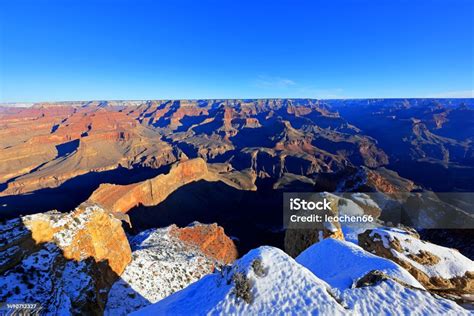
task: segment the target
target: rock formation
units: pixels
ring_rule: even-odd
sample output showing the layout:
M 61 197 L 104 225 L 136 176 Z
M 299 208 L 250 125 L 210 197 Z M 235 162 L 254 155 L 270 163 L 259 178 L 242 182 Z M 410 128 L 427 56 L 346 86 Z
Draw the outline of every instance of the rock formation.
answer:
M 203 254 L 220 262 L 227 264 L 232 263 L 237 257 L 237 250 L 231 239 L 224 234 L 224 229 L 216 224 L 204 225 L 198 223 L 191 226 L 183 228 L 171 227 L 170 231 L 170 235 L 177 238 L 183 242 L 183 243 L 192 247 L 197 247 Z
M 132 238 L 130 242 L 133 250 L 132 261 L 127 267 L 121 277 L 113 286 L 109 294 L 105 315 L 112 315 L 116 316 L 127 315 L 132 312 L 164 298 L 198 280 L 205 275 L 212 273 L 216 267 L 232 263 L 237 257 L 237 252 L 235 246 L 230 238 L 226 236 L 223 229 L 215 224 L 207 225 L 195 223 L 191 226 L 182 228 L 173 226 L 166 228 L 147 230 Z
M 179 162 L 173 166 L 168 174 L 162 174 L 152 179 L 141 182 L 128 185 L 124 185 L 102 184 L 91 196 L 87 202 L 100 205 L 104 208 L 113 212 L 126 212 L 135 206 L 140 205 L 150 206 L 158 204 L 164 200 L 172 193 L 182 186 L 195 181 L 202 180 L 213 182 L 220 181 L 239 189 L 255 189 L 251 179 L 247 176 L 247 180 L 237 182 L 232 174 L 223 175 L 210 170 L 204 160 L 200 158 L 196 158 Z M 242 175 L 243 179 L 246 176 Z
M 128 169 L 139 167 L 157 168 L 175 162 L 182 151 L 191 158 L 201 157 L 210 162 L 238 161 L 233 165 L 240 171 L 251 166 L 250 156 L 244 162 L 238 158 L 251 148 L 264 152 L 268 151 L 278 158 L 272 168 L 279 169 L 272 173 L 267 165 L 263 171 L 261 166 L 270 164 L 265 157 L 259 157 L 259 165 L 254 171 L 257 175 L 264 171 L 277 177 L 287 172 L 309 176 L 321 171 L 333 171 L 342 169 L 346 164 L 363 162 L 372 167 L 386 164 L 388 160 L 373 139 L 361 136 L 354 137 L 358 130 L 347 125 L 341 117 L 327 108 L 323 108 L 311 100 L 308 107 L 299 105 L 297 101 L 287 100 L 261 100 L 245 102 L 239 100 L 167 101 L 134 101 L 72 102 L 35 104 L 32 108 L 14 107 L 3 111 L 0 116 L 0 182 L 4 183 L 4 188 L 0 187 L 0 196 L 20 194 L 60 186 L 68 180 L 93 172 L 99 173 L 124 167 Z M 319 124 L 324 128 L 330 126 L 330 131 L 320 128 L 310 128 Z M 326 147 L 333 142 L 337 142 L 333 149 Z M 333 151 L 342 145 L 344 151 Z
M 428 289 L 436 293 L 449 296 L 452 295 L 461 299 L 472 300 L 468 297 L 474 292 L 474 262 L 461 254 L 456 250 L 443 247 L 420 240 L 416 232 L 393 228 L 380 228 L 369 230 L 359 235 L 359 244 L 366 250 L 379 256 L 392 260 L 408 271 L 424 286 Z
M 120 221 L 96 206 L 84 207 L 67 214 L 54 212 L 42 213 L 8 221 L 0 227 L 1 242 L 0 247 L 1 254 L 0 271 L 0 298 L 2 302 L 36 302 L 42 305 L 43 311 L 50 314 L 81 314 L 102 315 L 107 298 L 107 292 L 131 260 L 131 250 Z
M 156 303 L 131 315 L 168 314 L 230 314 L 303 313 L 330 315 L 369 315 L 415 313 L 469 315 L 468 311 L 453 302 L 431 294 L 419 286 L 422 286 L 400 267 L 388 260 L 371 255 L 360 248 L 340 241 L 333 241 L 341 247 L 337 253 L 332 250 L 330 238 L 308 249 L 304 255 L 308 260 L 303 260 L 299 263 L 278 249 L 271 247 L 262 247 L 252 250 L 231 266 L 208 276 Z M 370 271 L 369 268 L 378 266 L 384 271 Z M 318 273 L 324 270 L 330 271 L 326 274 Z M 335 280 L 340 272 L 342 279 Z M 370 277 L 375 275 L 384 276 L 378 278 Z M 357 286 L 353 288 L 352 282 Z
M 94 106 L 77 108 L 66 106 L 62 107 L 43 107 L 23 110 L 0 118 L 0 126 L 7 139 L 0 141 L 0 181 L 6 181 L 7 187 L 0 195 L 19 194 L 49 187 L 57 187 L 69 179 L 92 172 L 99 172 L 116 169 L 120 167 L 147 166 L 155 168 L 168 164 L 176 160 L 172 147 L 159 139 L 161 137 L 157 133 L 143 127 L 133 118 L 113 108 L 109 109 Z M 32 124 L 36 128 L 28 128 Z

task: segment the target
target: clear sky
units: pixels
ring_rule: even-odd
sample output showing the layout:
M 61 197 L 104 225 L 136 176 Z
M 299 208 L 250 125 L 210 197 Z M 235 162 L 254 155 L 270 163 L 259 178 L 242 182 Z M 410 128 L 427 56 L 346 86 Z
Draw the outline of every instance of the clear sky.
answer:
M 0 102 L 109 99 L 304 97 L 323 98 L 406 97 L 472 97 L 474 82 L 474 0 L 349 0 L 303 1 L 256 0 L 242 1 L 220 0 L 159 1 L 133 0 L 0 0 Z

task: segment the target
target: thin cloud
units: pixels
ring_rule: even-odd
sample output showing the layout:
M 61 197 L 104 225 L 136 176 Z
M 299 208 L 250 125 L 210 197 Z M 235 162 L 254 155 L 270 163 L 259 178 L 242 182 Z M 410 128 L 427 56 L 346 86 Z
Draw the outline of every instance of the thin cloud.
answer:
M 277 77 L 268 76 L 260 75 L 255 81 L 255 86 L 259 88 L 288 88 L 296 85 L 296 82 L 292 80 L 287 78 Z
M 458 91 L 449 91 L 433 94 L 426 97 L 433 98 L 474 98 L 474 90 L 462 90 Z

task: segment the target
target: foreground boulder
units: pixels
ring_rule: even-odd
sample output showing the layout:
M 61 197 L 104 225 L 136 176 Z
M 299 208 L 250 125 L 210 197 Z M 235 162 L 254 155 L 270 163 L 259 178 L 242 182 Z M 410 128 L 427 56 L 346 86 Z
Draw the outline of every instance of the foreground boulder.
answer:
M 145 231 L 132 238 L 130 242 L 133 250 L 133 259 L 120 278 L 113 286 L 109 294 L 106 311 L 106 315 L 125 315 L 158 301 L 198 280 L 204 276 L 213 272 L 215 267 L 234 262 L 237 257 L 237 250 L 232 240 L 226 236 L 223 228 L 215 224 L 207 225 L 195 223 L 189 227 L 179 228 L 174 225 L 167 228 L 153 229 Z
M 1 253 L 0 270 L 0 301 L 12 303 L 40 303 L 44 312 L 51 314 L 82 314 L 101 315 L 104 309 L 108 291 L 113 283 L 123 271 L 131 259 L 131 250 L 120 221 L 97 206 L 84 207 L 67 214 L 52 212 L 36 214 L 9 221 L 0 226 L 0 249 Z
M 237 261 L 232 266 L 205 277 L 182 290 L 164 299 L 133 314 L 134 315 L 262 315 L 283 314 L 336 315 L 400 315 L 410 313 L 418 315 L 427 314 L 469 315 L 468 311 L 451 301 L 439 297 L 419 288 L 419 283 L 400 267 L 389 261 L 369 254 L 360 248 L 341 241 L 331 241 L 327 239 L 306 250 L 303 255 L 313 260 L 303 260 L 306 267 L 300 264 L 279 249 L 265 246 L 253 250 Z M 317 264 L 321 270 L 333 271 L 324 275 L 324 279 L 310 272 L 316 270 Z M 343 254 L 344 262 L 331 250 L 331 246 L 335 246 Z M 364 275 L 365 271 L 378 266 L 387 273 L 379 271 L 375 272 L 371 271 Z M 332 279 L 341 272 L 345 278 L 338 280 Z M 346 284 L 348 279 L 355 279 L 352 287 Z M 331 288 L 330 283 L 342 286 Z M 333 255 L 337 257 L 333 260 L 329 259 Z M 412 284 L 407 284 L 400 279 Z
M 392 261 L 369 253 L 358 246 L 349 242 L 329 238 L 315 244 L 300 254 L 295 260 L 302 265 L 306 267 L 318 277 L 329 283 L 329 285 L 340 290 L 350 289 L 357 286 L 358 282 L 372 271 L 377 270 L 400 282 L 416 288 L 424 289 L 424 287 L 411 275 L 404 269 Z
M 366 250 L 379 256 L 387 258 L 397 263 L 408 271 L 422 284 L 428 289 L 436 292 L 440 294 L 460 296 L 460 298 L 466 299 L 474 293 L 474 262 L 464 256 L 456 250 L 436 245 L 419 239 L 419 237 L 416 233 L 396 228 L 379 228 L 377 229 L 369 230 L 359 235 L 359 244 Z
M 161 315 L 165 314 L 174 315 L 235 314 L 257 315 L 262 314 L 296 314 L 301 313 L 310 314 L 339 315 L 343 313 L 344 309 L 328 291 L 328 285 L 309 271 L 298 264 L 281 250 L 271 247 L 261 247 L 251 251 L 232 265 L 232 267 L 205 277 L 199 281 L 157 303 L 135 313 L 133 315 Z
M 290 256 L 295 257 L 307 248 L 316 243 L 326 238 L 334 238 L 344 240 L 343 232 L 341 226 L 338 222 L 332 223 L 323 222 L 319 223 L 313 223 L 311 228 L 303 228 L 297 223 L 291 223 L 290 221 L 288 228 L 285 232 L 285 237 L 284 242 L 285 250 Z M 339 214 L 339 197 L 331 194 L 319 193 L 317 198 L 324 196 L 328 198 L 333 206 L 331 210 L 321 211 L 321 214 L 332 216 Z M 300 211 L 299 215 L 309 215 L 312 211 Z
M 307 268 L 321 279 L 327 282 L 334 290 L 338 297 L 339 302 L 345 306 L 349 315 L 403 315 L 408 313 L 415 315 L 468 315 L 468 312 L 455 303 L 430 293 L 407 271 L 392 261 L 369 253 L 358 246 L 349 242 L 328 238 L 310 247 L 297 257 L 296 261 Z

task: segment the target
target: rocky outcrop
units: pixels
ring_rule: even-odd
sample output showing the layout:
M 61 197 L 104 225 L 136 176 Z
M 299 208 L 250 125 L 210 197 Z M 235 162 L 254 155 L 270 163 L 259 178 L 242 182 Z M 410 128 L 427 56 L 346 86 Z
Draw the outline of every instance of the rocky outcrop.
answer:
M 242 188 L 239 184 L 245 183 L 233 181 L 233 174 L 223 175 L 210 171 L 205 161 L 201 158 L 197 158 L 178 162 L 172 167 L 168 174 L 163 174 L 149 180 L 128 185 L 124 185 L 102 184 L 88 199 L 88 203 L 92 203 L 97 204 L 108 210 L 115 212 L 126 212 L 135 206 L 141 204 L 146 206 L 150 206 L 158 204 L 164 200 L 172 193 L 180 187 L 192 182 L 203 180 L 213 182 L 218 181 L 222 181 L 231 186 L 241 189 L 256 189 L 252 182 L 250 187 Z M 250 185 L 248 181 L 246 185 Z
M 395 228 L 380 228 L 367 231 L 359 235 L 359 245 L 366 250 L 379 256 L 387 258 L 397 263 L 408 271 L 422 284 L 428 289 L 439 294 L 450 295 L 454 295 L 462 299 L 474 292 L 474 262 L 460 254 L 457 250 L 443 247 L 420 240 L 416 232 Z
M 196 247 L 207 256 L 221 262 L 227 264 L 236 260 L 237 256 L 237 250 L 235 245 L 231 239 L 224 234 L 224 229 L 216 224 L 206 225 L 197 223 L 191 226 L 183 228 L 172 227 L 170 230 L 170 235 L 175 237 L 182 241 L 183 243 L 192 247 Z
M 225 314 L 248 315 L 275 314 L 368 315 L 401 315 L 405 313 L 439 315 L 469 315 L 468 311 L 455 303 L 431 294 L 422 288 L 408 273 L 394 263 L 367 253 L 357 246 L 342 242 L 334 241 L 339 247 L 340 252 L 333 252 L 332 247 L 324 247 L 330 244 L 328 239 L 307 250 L 305 256 L 308 260 L 296 261 L 277 248 L 265 246 L 252 250 L 233 264 L 202 279 L 158 302 L 131 315 L 150 315 L 175 314 L 179 315 L 198 314 L 220 315 Z M 374 266 L 381 266 L 382 271 L 369 271 Z
M 104 309 L 108 290 L 123 271 L 131 259 L 131 250 L 120 221 L 96 206 L 79 208 L 68 214 L 54 212 L 42 213 L 8 221 L 0 227 L 1 240 L 0 245 L 1 256 L 0 267 L 0 301 L 5 302 L 36 302 L 41 304 L 44 312 L 51 314 L 82 314 L 101 315 Z
M 407 193 L 419 188 L 413 181 L 402 177 L 393 171 L 385 168 L 371 169 L 364 167 L 360 167 L 354 174 L 348 177 L 343 185 L 345 190 L 360 190 L 363 192 L 381 192 L 395 198 L 404 197 L 403 193 Z
M 106 311 L 106 315 L 112 315 L 116 316 L 127 315 L 132 312 L 160 300 L 198 280 L 205 275 L 212 273 L 216 267 L 232 263 L 237 257 L 236 247 L 231 239 L 225 235 L 223 228 L 215 224 L 208 225 L 195 223 L 191 226 L 182 228 L 173 225 L 167 228 L 153 229 L 145 231 L 131 238 L 130 242 L 133 250 L 132 261 L 127 267 L 121 277 L 113 286 L 109 294 Z
M 279 249 L 270 247 L 261 247 L 251 251 L 231 266 L 216 272 L 194 283 L 186 288 L 155 304 L 138 311 L 135 315 L 156 315 L 169 314 L 182 315 L 197 314 L 201 315 L 208 314 L 220 315 L 225 314 L 248 315 L 258 315 L 268 313 L 294 313 L 298 311 L 311 314 L 341 315 L 345 310 L 331 294 L 327 288 L 327 284 L 308 271 Z
M 285 252 L 294 257 L 298 256 L 301 252 L 315 243 L 327 238 L 333 238 L 337 239 L 344 240 L 344 236 L 340 227 L 336 227 L 332 230 L 325 228 L 321 224 L 321 228 L 311 229 L 287 229 L 285 233 L 284 243 L 285 247 Z

